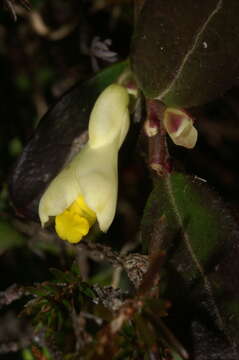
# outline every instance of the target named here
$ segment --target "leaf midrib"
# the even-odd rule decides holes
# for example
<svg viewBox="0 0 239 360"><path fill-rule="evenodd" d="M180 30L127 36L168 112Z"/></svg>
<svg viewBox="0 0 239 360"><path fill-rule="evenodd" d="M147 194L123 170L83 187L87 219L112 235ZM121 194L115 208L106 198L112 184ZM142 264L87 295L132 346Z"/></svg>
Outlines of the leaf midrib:
<svg viewBox="0 0 239 360"><path fill-rule="evenodd" d="M171 82L167 87L157 98L158 100L162 100L171 90L182 73L184 69L185 65L197 46L202 34L203 34L208 25L214 16L219 12L222 7L223 3L223 0L218 0L216 7L213 9L209 15L206 20L198 31L195 36L192 44L183 58L181 63L177 71L175 76Z"/></svg>
<svg viewBox="0 0 239 360"><path fill-rule="evenodd" d="M176 200L174 196L171 182L170 177L170 175L165 177L165 186L167 190L169 199L170 202L177 222L179 226L182 231L183 239L187 249L197 269L201 275L206 289L211 300L212 305L215 311L215 314L217 318L218 325L221 331L223 331L225 335L225 325L218 308L215 301L212 288L208 279L201 264L196 255L191 245L190 241L190 237L188 233L184 230L183 221L179 210L177 206Z"/></svg>

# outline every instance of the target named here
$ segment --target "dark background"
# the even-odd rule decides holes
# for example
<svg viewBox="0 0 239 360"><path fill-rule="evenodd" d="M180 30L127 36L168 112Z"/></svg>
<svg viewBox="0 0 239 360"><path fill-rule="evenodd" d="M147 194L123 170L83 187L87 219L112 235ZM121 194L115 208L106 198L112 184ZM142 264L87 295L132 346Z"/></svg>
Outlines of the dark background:
<svg viewBox="0 0 239 360"><path fill-rule="evenodd" d="M64 258L59 245L44 243L39 244L36 234L40 226L18 220L10 204L7 185L14 163L33 133L39 120L51 104L72 86L87 79L114 61L124 59L129 56L131 35L133 30L133 3L129 0L35 0L30 1L33 10L39 13L48 31L43 31L31 23L36 20L20 1L15 0L16 21L6 2L0 0L0 7L0 280L0 292L14 283L27 285L50 278L48 267L67 267L70 260ZM199 109L192 109L195 119L195 125L199 131L199 140L195 149L191 151L177 148L171 143L169 145L175 166L206 180L223 198L237 219L239 192L238 150L239 134L238 126L239 114L239 92L236 86L223 97ZM122 245L121 239L123 235L136 236L137 228L145 199L150 189L150 182L143 158L139 156L140 152L137 148L123 172L120 185L120 194L121 214L116 219L105 241L113 237L119 239L116 248ZM0 354L5 352L2 343L14 341L25 326L15 315L22 306L21 302L16 305L0 310ZM107 38L113 42L108 50L100 51L99 47ZM6 359L21 359L22 353L14 355L2 355ZM130 213L123 211L125 205L130 204ZM117 56L109 52L115 52Z"/></svg>

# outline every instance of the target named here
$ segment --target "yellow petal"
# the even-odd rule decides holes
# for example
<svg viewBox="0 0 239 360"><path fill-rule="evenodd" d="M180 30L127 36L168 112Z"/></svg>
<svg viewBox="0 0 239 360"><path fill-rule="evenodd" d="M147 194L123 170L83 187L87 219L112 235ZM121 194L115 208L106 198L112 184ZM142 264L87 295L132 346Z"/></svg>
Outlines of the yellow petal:
<svg viewBox="0 0 239 360"><path fill-rule="evenodd" d="M93 225L96 219L96 215L94 211L88 207L85 201L84 200L83 196L79 196L70 207L70 210L74 213L76 213L83 217L85 217L88 221L91 227L92 224Z"/></svg>
<svg viewBox="0 0 239 360"><path fill-rule="evenodd" d="M81 240L83 236L87 234L89 230L89 224L87 220L79 215L71 212L67 210L61 214L55 217L55 228L58 235L61 239L66 240L72 243L76 243L80 241Z"/></svg>
<svg viewBox="0 0 239 360"><path fill-rule="evenodd" d="M96 215L86 204L82 195L74 201L72 205L61 214L56 216L55 221L55 228L58 235L61 239L66 240L72 243L76 243L80 241L82 237L86 235L93 224L96 220Z"/></svg>

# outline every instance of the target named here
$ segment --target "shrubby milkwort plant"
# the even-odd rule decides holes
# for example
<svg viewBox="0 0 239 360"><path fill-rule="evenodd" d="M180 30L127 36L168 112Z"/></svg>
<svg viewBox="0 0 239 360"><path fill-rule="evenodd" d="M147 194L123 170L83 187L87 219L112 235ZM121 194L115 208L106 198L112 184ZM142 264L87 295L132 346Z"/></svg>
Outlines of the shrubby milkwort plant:
<svg viewBox="0 0 239 360"><path fill-rule="evenodd" d="M239 235L238 224L228 207L212 187L217 188L238 210L238 102L239 0L172 0L62 1L1 0L17 22L12 28L0 11L0 77L7 90L1 91L0 109L1 127L0 136L1 156L0 177L4 182L0 189L0 258L1 275L0 308L5 307L0 314L0 355L16 351L16 360L239 360ZM46 108L55 96L58 100L45 114ZM33 135L21 151L21 147L29 134ZM60 82L59 76L71 64L72 68L65 72ZM34 121L45 113L37 127ZM107 39L100 39L99 33L107 34ZM14 166L7 180L4 175ZM4 135L12 139L5 144ZM20 157L12 165L17 152Z"/></svg>

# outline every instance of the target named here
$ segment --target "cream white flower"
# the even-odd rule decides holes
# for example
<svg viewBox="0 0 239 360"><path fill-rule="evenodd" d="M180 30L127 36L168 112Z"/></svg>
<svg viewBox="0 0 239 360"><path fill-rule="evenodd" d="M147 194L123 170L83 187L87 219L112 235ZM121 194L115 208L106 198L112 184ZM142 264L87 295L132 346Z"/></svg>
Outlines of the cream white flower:
<svg viewBox="0 0 239 360"><path fill-rule="evenodd" d="M198 135L196 128L194 127L192 118L185 112L181 110L173 108L167 108L164 114L163 122L166 130L174 143L181 146L185 147L189 149L193 148L196 144Z"/></svg>
<svg viewBox="0 0 239 360"><path fill-rule="evenodd" d="M78 242L88 232L90 227L97 218L100 228L103 232L107 231L113 220L115 214L118 188L118 152L126 136L129 126L129 112L128 108L129 100L129 96L127 90L123 87L116 84L112 84L103 91L97 100L91 113L89 123L89 140L83 148L72 160L52 181L41 198L39 206L39 216L43 227L47 222L50 217L55 217L56 223L56 231L60 237L71 242Z"/></svg>

